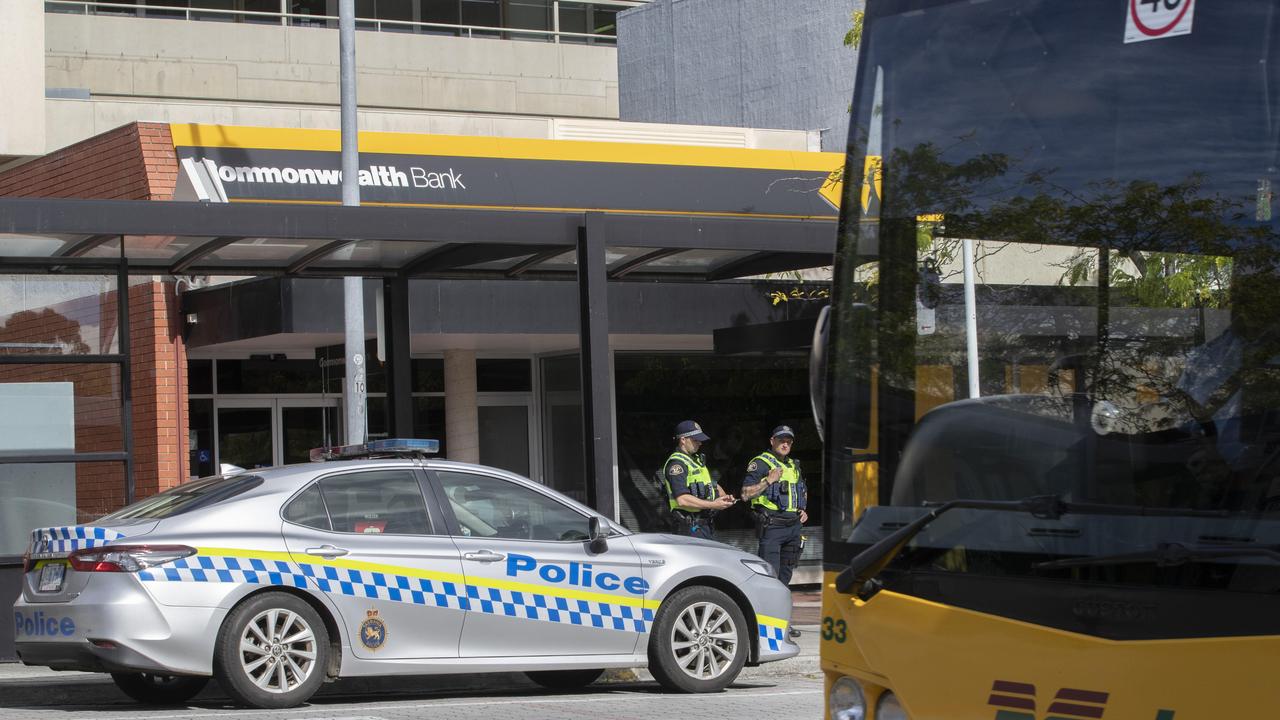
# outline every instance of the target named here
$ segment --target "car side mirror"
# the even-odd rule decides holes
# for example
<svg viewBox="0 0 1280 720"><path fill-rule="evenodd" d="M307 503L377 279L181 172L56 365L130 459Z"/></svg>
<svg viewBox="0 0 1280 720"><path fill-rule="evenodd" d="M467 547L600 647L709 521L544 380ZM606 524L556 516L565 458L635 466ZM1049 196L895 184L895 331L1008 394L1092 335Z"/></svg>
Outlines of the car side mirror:
<svg viewBox="0 0 1280 720"><path fill-rule="evenodd" d="M599 554L605 552L608 548L607 538L608 534L608 528L599 517L593 516L589 518L589 533L588 550L594 554Z"/></svg>

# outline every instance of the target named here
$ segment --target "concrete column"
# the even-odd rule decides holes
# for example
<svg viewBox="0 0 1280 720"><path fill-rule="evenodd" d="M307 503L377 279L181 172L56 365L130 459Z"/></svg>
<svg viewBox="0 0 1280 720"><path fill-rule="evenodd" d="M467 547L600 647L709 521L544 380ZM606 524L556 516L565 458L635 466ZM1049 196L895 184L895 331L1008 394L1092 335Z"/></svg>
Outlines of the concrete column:
<svg viewBox="0 0 1280 720"><path fill-rule="evenodd" d="M448 459L462 462L479 463L479 454L477 390L475 352L468 350L446 350L444 354L445 418Z"/></svg>
<svg viewBox="0 0 1280 720"><path fill-rule="evenodd" d="M0 165L16 157L44 155L46 148L45 117L45 20L44 3L32 0L13 2L0 2L0 28L4 28L4 41L0 43L0 67L4 67L4 73L0 75L0 96L5 99L0 105Z"/></svg>

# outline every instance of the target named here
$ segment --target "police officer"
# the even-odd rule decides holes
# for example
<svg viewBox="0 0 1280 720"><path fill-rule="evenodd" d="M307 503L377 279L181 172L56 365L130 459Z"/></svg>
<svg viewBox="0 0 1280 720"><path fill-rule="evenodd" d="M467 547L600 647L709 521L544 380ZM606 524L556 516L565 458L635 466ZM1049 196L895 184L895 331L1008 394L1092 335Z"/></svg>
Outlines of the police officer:
<svg viewBox="0 0 1280 720"><path fill-rule="evenodd" d="M773 567L780 581L787 584L798 562L803 543L802 526L807 520L807 489L797 461L790 457L794 442L794 432L789 426L781 425L773 430L770 440L770 449L753 458L748 465L742 492L743 498L749 500L758 525L759 545L758 555Z"/></svg>
<svg viewBox="0 0 1280 720"><path fill-rule="evenodd" d="M723 488L712 480L703 455L699 451L701 444L709 439L697 422L686 420L676 425L675 436L677 447L665 463L662 475L667 491L669 508L683 534L714 540L714 530L712 519L715 513L731 506L735 501L734 497L724 492Z"/></svg>

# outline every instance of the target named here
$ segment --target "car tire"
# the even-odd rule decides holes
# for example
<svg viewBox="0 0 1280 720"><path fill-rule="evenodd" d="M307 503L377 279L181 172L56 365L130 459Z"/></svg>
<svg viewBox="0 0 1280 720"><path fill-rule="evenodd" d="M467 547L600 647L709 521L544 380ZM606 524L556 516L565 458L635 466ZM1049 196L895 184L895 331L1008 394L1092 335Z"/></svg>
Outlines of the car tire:
<svg viewBox="0 0 1280 720"><path fill-rule="evenodd" d="M131 698L141 703L152 705L176 705L184 703L199 693L208 683L210 677L165 675L146 673L112 673L111 677L119 689Z"/></svg>
<svg viewBox="0 0 1280 720"><path fill-rule="evenodd" d="M588 686L604 674L604 669L588 669L581 670L529 671L525 673L530 680L541 686L552 690L565 691L577 690Z"/></svg>
<svg viewBox="0 0 1280 720"><path fill-rule="evenodd" d="M750 638L741 609L726 593L710 587L690 586L675 592L662 603L651 631L648 652L650 672L665 689L676 692L701 693L721 691L735 680L743 667L750 649Z"/></svg>
<svg viewBox="0 0 1280 720"><path fill-rule="evenodd" d="M302 599L288 593L268 592L250 598L233 609L221 625L214 655L214 675L225 692L235 701L255 708L276 709L295 707L307 701L325 680L328 665L329 637L325 624L315 609Z"/></svg>

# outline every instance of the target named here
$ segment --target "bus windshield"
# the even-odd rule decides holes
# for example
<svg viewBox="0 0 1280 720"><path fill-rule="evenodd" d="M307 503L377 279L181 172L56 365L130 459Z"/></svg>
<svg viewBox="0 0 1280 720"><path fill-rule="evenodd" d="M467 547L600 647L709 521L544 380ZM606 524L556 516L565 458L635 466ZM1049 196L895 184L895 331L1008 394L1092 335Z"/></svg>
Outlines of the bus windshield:
<svg viewBox="0 0 1280 720"><path fill-rule="evenodd" d="M964 507L936 518L885 567L885 583L906 592L990 611L992 595L947 584L978 578L1254 595L1280 593L1280 563L1275 552L1218 552L1214 548L1280 548L1280 246L1273 183L1280 183L1280 17L1274 2L1226 0L1197 4L1191 33L1126 43L1126 3L1107 0L947 2L870 2L860 56L833 293L827 383L827 562L843 562L925 513L924 505L958 500L1018 500L1047 494L1068 503L1130 507L1133 513L1068 513L1056 518Z"/></svg>

